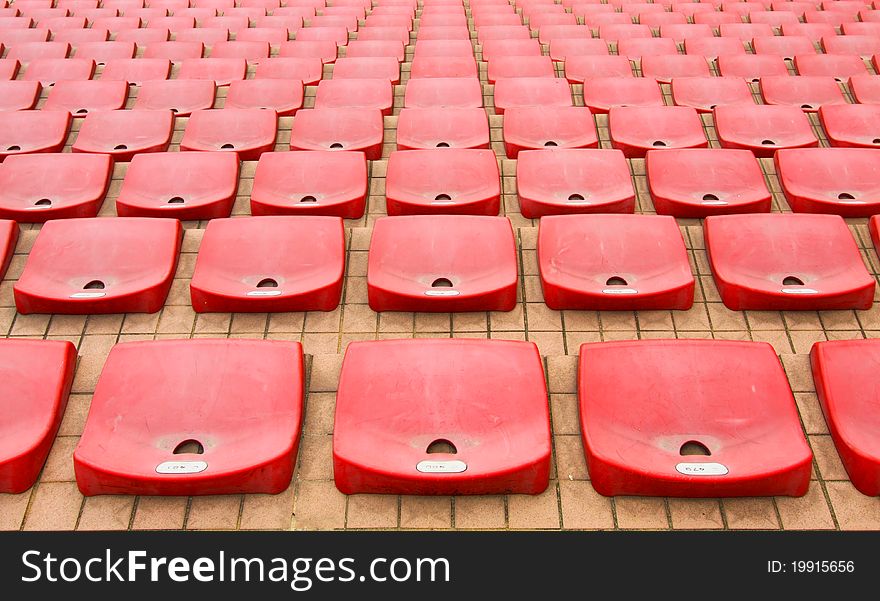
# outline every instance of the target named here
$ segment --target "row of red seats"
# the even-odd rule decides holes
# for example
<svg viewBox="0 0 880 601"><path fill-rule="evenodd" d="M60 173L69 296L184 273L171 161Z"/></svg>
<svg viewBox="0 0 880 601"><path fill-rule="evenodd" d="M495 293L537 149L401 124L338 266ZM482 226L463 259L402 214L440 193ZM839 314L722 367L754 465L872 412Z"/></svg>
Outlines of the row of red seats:
<svg viewBox="0 0 880 601"><path fill-rule="evenodd" d="M843 219L833 215L775 214L739 214L707 217L704 231L713 274L723 303L733 310L824 310L867 309L872 306L875 284ZM90 314L157 312L162 308L174 277L182 235L180 221L164 218L85 218L48 221L40 232L13 292L19 313ZM597 214L544 217L538 232L538 264L546 304L556 310L687 310L693 305L695 284L687 251L672 216ZM369 305L376 311L440 312L509 311L515 307L518 287L518 252L510 222L502 217L447 215L383 217L375 223L370 244L367 278ZM193 309L199 312L276 312L334 310L340 302L345 266L345 235L340 217L269 216L212 220L206 230L190 286ZM2 247L8 264L18 233L16 222L4 221ZM878 216L871 220L871 231L877 244Z"/></svg>
<svg viewBox="0 0 880 601"><path fill-rule="evenodd" d="M580 426L592 485L602 494L714 497L806 494L813 462L790 386L772 347L767 343L708 340L643 340L585 344L580 348L579 389ZM118 344L110 351L97 385L82 436L72 456L77 482L83 494L191 495L281 492L289 486L295 465L303 415L304 364L301 345L295 342L223 339L146 341ZM540 493L548 486L552 452L549 407L542 363L535 343L503 340L419 339L354 342L348 346L339 380L333 437L334 478L343 493L442 494ZM0 346L4 435L0 440L0 492L22 492L34 484L51 447L65 409L76 363L76 350L69 341L2 340ZM877 445L874 382L880 361L880 344L875 340L817 342L811 351L813 375L830 432L853 484L866 495L880 494L880 449Z"/></svg>

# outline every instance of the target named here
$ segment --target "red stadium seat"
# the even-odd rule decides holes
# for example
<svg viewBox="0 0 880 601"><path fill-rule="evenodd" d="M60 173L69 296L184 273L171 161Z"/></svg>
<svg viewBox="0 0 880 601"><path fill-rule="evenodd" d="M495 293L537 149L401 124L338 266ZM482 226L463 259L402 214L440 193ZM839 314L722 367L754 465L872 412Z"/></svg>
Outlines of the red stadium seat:
<svg viewBox="0 0 880 601"><path fill-rule="evenodd" d="M208 224L201 243L190 286L193 307L196 312L266 312L331 311L340 303L345 266L345 230L340 217L288 216L257 217L215 219Z"/></svg>

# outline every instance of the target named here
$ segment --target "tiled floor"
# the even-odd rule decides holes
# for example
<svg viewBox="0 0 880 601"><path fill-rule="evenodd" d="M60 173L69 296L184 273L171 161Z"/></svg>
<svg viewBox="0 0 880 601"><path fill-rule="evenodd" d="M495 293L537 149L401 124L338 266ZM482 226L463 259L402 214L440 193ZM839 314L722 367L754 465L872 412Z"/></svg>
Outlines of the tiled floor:
<svg viewBox="0 0 880 601"><path fill-rule="evenodd" d="M371 163L368 215L348 223L347 275L342 306L330 313L196 315L189 304L188 285L205 222L188 222L177 276L163 311L150 315L63 316L15 314L11 285L20 274L39 227L25 225L11 266L0 288L0 328L5 336L72 340L78 347L80 357L72 394L60 432L37 485L25 494L0 496L0 528L32 530L157 529L641 529L880 529L880 499L863 496L851 486L830 438L816 398L807 356L813 341L880 336L880 304L868 311L804 312L732 312L723 306L710 274L699 220L679 221L698 280L696 304L689 311L607 312L550 311L543 303L536 262L537 221L522 218L516 198L515 161L506 159L501 141L502 117L492 115L492 85L483 85L491 122L493 146L502 165L504 212L516 228L521 270L519 305L510 313L436 314L375 314L366 303L366 258L372 222L384 213L385 160ZM813 480L804 498L709 499L605 498L594 492L586 469L577 418L575 377L578 346L585 342L661 337L730 339L764 341L773 345L785 366L815 458ZM94 387L106 356L115 343L145 338L246 337L301 341L308 356L309 373L304 430L295 477L289 489L278 496L244 495L187 498L81 497L74 481L71 455L81 433ZM535 341L545 358L554 436L554 465L548 490L540 496L425 497L358 495L347 497L337 491L332 480L331 441L336 383L344 351L349 341L401 337L473 337ZM864 219L849 220L871 273L880 274L880 264L871 244ZM255 162L243 163L234 215L247 215ZM637 212L653 213L642 160L630 161L638 196ZM761 160L774 197L774 211L788 211L770 160ZM111 216L126 166L118 163L101 215ZM292 118L281 118L276 150L287 151ZM396 117L386 117L385 158L394 149ZM597 116L602 147L609 147L606 118ZM177 149L186 120L178 117L172 150ZM402 104L404 84L396 88L395 115ZM711 117L703 119L715 147ZM306 106L313 102L314 87L308 88ZM409 62L403 65L403 83L408 77ZM579 105L581 86L572 86ZM481 63L481 76L485 83L485 63ZM218 107L226 90L219 89ZM67 146L76 138L76 125Z"/></svg>

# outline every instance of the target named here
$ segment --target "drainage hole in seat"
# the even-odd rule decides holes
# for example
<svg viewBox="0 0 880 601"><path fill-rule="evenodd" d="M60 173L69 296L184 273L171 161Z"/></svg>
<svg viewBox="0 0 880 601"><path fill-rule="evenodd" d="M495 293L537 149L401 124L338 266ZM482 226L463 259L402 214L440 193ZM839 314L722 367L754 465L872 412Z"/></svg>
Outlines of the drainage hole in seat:
<svg viewBox="0 0 880 601"><path fill-rule="evenodd" d="M652 144L652 146L657 147L666 147L667 145L664 141L660 140L655 140Z"/></svg>
<svg viewBox="0 0 880 601"><path fill-rule="evenodd" d="M574 193L575 194L571 194L568 198L569 201L581 201L586 200L584 196L580 194Z"/></svg>
<svg viewBox="0 0 880 601"><path fill-rule="evenodd" d="M84 108L81 108L77 110L76 109L75 114L86 114L88 113L88 109Z"/></svg>
<svg viewBox="0 0 880 601"><path fill-rule="evenodd" d="M198 441L190 439L177 444L172 454L204 454L204 446Z"/></svg>
<svg viewBox="0 0 880 601"><path fill-rule="evenodd" d="M719 105L715 104L712 104L708 106L708 108L713 110Z"/></svg>
<svg viewBox="0 0 880 601"><path fill-rule="evenodd" d="M343 149L343 144L338 142L334 143L333 143L328 146L332 149Z"/></svg>
<svg viewBox="0 0 880 601"><path fill-rule="evenodd" d="M257 283L257 288L277 288L278 286L277 281L271 278L266 278Z"/></svg>
<svg viewBox="0 0 880 601"><path fill-rule="evenodd" d="M21 149L21 147L17 145L14 145L7 147L6 151L20 151Z"/></svg>
<svg viewBox="0 0 880 601"><path fill-rule="evenodd" d="M316 197L309 195L301 198L299 202L304 203L316 203L317 201Z"/></svg>
<svg viewBox="0 0 880 601"><path fill-rule="evenodd" d="M127 145L123 144L119 144L114 147L114 150L126 150L128 149Z"/></svg>
<svg viewBox="0 0 880 601"><path fill-rule="evenodd" d="M444 278L438 278L432 282L431 286L435 288L441 287L448 288L454 287L450 279Z"/></svg>
<svg viewBox="0 0 880 601"><path fill-rule="evenodd" d="M872 144L880 144L880 138L875 138L872 140Z"/></svg>
<svg viewBox="0 0 880 601"><path fill-rule="evenodd" d="M84 285L82 289L95 289L100 290L105 289L105 284L101 281L97 280L93 280Z"/></svg>
<svg viewBox="0 0 880 601"><path fill-rule="evenodd" d="M710 450L703 444L697 441L690 440L684 443L680 449L680 455L684 456L695 455L710 456L711 454Z"/></svg>
<svg viewBox="0 0 880 601"><path fill-rule="evenodd" d="M852 194L846 193L841 193L837 196L839 200L855 200L855 198Z"/></svg>
<svg viewBox="0 0 880 601"><path fill-rule="evenodd" d="M813 108L812 105L808 104L802 104L800 108L805 110L809 110Z"/></svg>
<svg viewBox="0 0 880 601"><path fill-rule="evenodd" d="M776 144L775 141L767 139L763 140L761 142L762 145L767 145L767 146Z"/></svg>
<svg viewBox="0 0 880 601"><path fill-rule="evenodd" d="M626 286L627 282L624 278L617 276L612 276L606 280L606 286Z"/></svg>
<svg viewBox="0 0 880 601"><path fill-rule="evenodd" d="M234 149L234 145L230 143L225 143L227 144L223 144L220 148L223 150L232 150Z"/></svg>
<svg viewBox="0 0 880 601"><path fill-rule="evenodd" d="M450 144L445 142L440 142L436 144L437 149L438 148L449 148L450 146Z"/></svg>
<svg viewBox="0 0 880 601"><path fill-rule="evenodd" d="M167 204L184 204L185 200L181 197L177 196L172 198L167 201Z"/></svg>
<svg viewBox="0 0 880 601"><path fill-rule="evenodd" d="M546 147L556 147L559 145L554 141L548 141L544 143L545 148Z"/></svg>
<svg viewBox="0 0 880 601"><path fill-rule="evenodd" d="M35 206L50 206L52 205L52 201L48 198L38 199L35 203L34 202Z"/></svg>
<svg viewBox="0 0 880 601"><path fill-rule="evenodd" d="M783 286L803 286L804 282L799 278L795 276L788 276L783 279Z"/></svg>
<svg viewBox="0 0 880 601"><path fill-rule="evenodd" d="M171 108L170 110L175 114L180 112L179 109L175 108Z"/></svg>
<svg viewBox="0 0 880 601"><path fill-rule="evenodd" d="M430 443L426 450L426 453L431 454L441 453L446 454L457 454L457 449L453 443L445 439L437 439Z"/></svg>
<svg viewBox="0 0 880 601"><path fill-rule="evenodd" d="M446 194L439 194L435 196L435 200L438 201L447 201L451 200L451 196Z"/></svg>
<svg viewBox="0 0 880 601"><path fill-rule="evenodd" d="M713 194L708 193L703 195L702 200L705 201L718 201L719 197Z"/></svg>

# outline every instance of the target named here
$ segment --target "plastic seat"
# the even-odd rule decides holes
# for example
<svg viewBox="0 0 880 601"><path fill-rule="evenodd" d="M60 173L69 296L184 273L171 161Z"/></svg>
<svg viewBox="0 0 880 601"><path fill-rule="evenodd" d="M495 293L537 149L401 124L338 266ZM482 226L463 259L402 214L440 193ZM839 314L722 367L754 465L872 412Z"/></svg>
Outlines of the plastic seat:
<svg viewBox="0 0 880 601"><path fill-rule="evenodd" d="M796 55L806 55L817 52L810 38L803 36L768 36L766 37L757 37L753 39L752 44L756 54L763 55L776 55L788 60L793 60Z"/></svg>
<svg viewBox="0 0 880 601"><path fill-rule="evenodd" d="M322 151L302 151L291 153L265 153L261 157L256 170L251 198L251 214L256 215L324 215L355 219L360 218L364 214L367 185L367 165L365 155L360 152Z"/></svg>
<svg viewBox="0 0 880 601"><path fill-rule="evenodd" d="M782 148L792 148L817 146L818 142L809 119L802 109L796 106L735 104L736 105L719 105L713 111L715 126L721 147L746 149L751 150L757 157L764 158L772 157L775 151Z"/></svg>
<svg viewBox="0 0 880 601"><path fill-rule="evenodd" d="M822 106L819 110L820 121L831 145L837 147L880 148L880 107L873 104L847 104Z"/></svg>
<svg viewBox="0 0 880 601"><path fill-rule="evenodd" d="M519 154L516 168L517 190L521 211L524 217L531 219L552 215L576 213L632 213L635 206L635 194L628 165L621 151L605 149L551 149L541 150L525 150Z"/></svg>
<svg viewBox="0 0 880 601"><path fill-rule="evenodd" d="M325 26L321 27L309 27L296 30L296 39L306 41L332 41L338 46L345 46L348 40L348 31L345 27L335 26ZM359 35L359 39L363 39L363 36Z"/></svg>
<svg viewBox="0 0 880 601"><path fill-rule="evenodd" d="M802 496L808 491L813 457L803 433L795 401L784 372L772 346L762 342L711 340L641 340L585 344L580 349L578 382L580 421L587 465L593 487L602 495L638 495L684 497Z"/></svg>
<svg viewBox="0 0 880 601"><path fill-rule="evenodd" d="M664 83L669 83L673 77L707 77L712 75L705 57L692 55L644 55L641 60L641 68L643 76L647 78L652 78Z"/></svg>
<svg viewBox="0 0 880 601"><path fill-rule="evenodd" d="M880 357L876 340L836 340L819 342L813 345L810 355L813 379L821 408L839 456L853 485L862 493L869 496L880 496L880 452L875 434L877 427L877 398L874 384Z"/></svg>
<svg viewBox="0 0 880 601"><path fill-rule="evenodd" d="M196 28L194 29L186 29L175 31L175 37L176 41L187 42L196 42L204 44L206 46L211 46L217 43L223 42L229 40L229 30L224 28Z"/></svg>
<svg viewBox="0 0 880 601"><path fill-rule="evenodd" d="M663 107L646 107L624 106L609 109L608 125L612 146L623 151L628 158L642 158L648 150L660 148L700 148L709 146L702 126L702 122L696 110L688 107L667 106Z"/></svg>
<svg viewBox="0 0 880 601"><path fill-rule="evenodd" d="M336 59L338 50L335 42L326 40L307 40L299 39L282 44L279 48L278 57L283 58L287 57L294 58L317 58L321 60L323 64L333 63Z"/></svg>
<svg viewBox="0 0 880 601"><path fill-rule="evenodd" d="M228 217L231 213L238 185L239 164L236 156L231 153L195 152L164 152L136 155L129 166L116 202L117 214L121 217L171 217L183 220L200 220Z"/></svg>
<svg viewBox="0 0 880 601"><path fill-rule="evenodd" d="M529 39L531 36L529 29L525 26L515 25L504 26L506 25L488 25L477 28L477 39L480 44L485 40L494 39ZM434 39L467 39L470 37L467 28L444 28L449 30L449 37L439 38ZM418 34L418 39L432 39L429 37L425 37L426 28L420 28ZM462 33L459 34L453 32L456 29ZM441 29L439 28L429 28L432 29Z"/></svg>
<svg viewBox="0 0 880 601"><path fill-rule="evenodd" d="M410 80L425 78L478 78L478 65L473 56L420 56L413 57L410 73Z"/></svg>
<svg viewBox="0 0 880 601"><path fill-rule="evenodd" d="M350 108L317 108L298 111L291 128L290 146L292 150L347 150L364 152L368 160L377 160L381 158L384 135L384 122L381 110Z"/></svg>
<svg viewBox="0 0 880 601"><path fill-rule="evenodd" d="M346 57L352 58L365 57L392 57L396 59L398 63L403 62L405 55L405 47L403 43L398 41L366 41L354 40L348 44L346 51Z"/></svg>
<svg viewBox="0 0 880 601"><path fill-rule="evenodd" d="M880 212L880 163L874 150L865 148L808 148L777 151L775 158L778 176L787 200L793 211L800 213L827 213L850 217L869 217Z"/></svg>
<svg viewBox="0 0 880 601"><path fill-rule="evenodd" d="M290 485L301 431L304 377L302 347L298 342L251 340L216 339L143 341L116 345L109 354L96 387L84 433L74 453L74 467L79 488L83 494L193 495L255 493L279 493Z"/></svg>
<svg viewBox="0 0 880 601"><path fill-rule="evenodd" d="M726 104L754 104L751 89L744 79L737 77L687 77L683 78L672 78L671 83L672 97L675 105L692 107L703 113L708 113L718 106Z"/></svg>
<svg viewBox="0 0 880 601"><path fill-rule="evenodd" d="M865 74L850 77L848 84L855 101L860 104L876 104L880 103L880 76L870 75Z"/></svg>
<svg viewBox="0 0 880 601"><path fill-rule="evenodd" d="M333 79L383 79L395 84L400 83L400 66L395 57L369 57L353 58L346 57L337 59L333 68Z"/></svg>
<svg viewBox="0 0 880 601"><path fill-rule="evenodd" d="M61 110L66 111L77 117L83 117L94 110L116 110L124 108L128 94L128 84L124 81L83 80L85 81L60 81L53 88L43 106L43 110Z"/></svg>
<svg viewBox="0 0 880 601"><path fill-rule="evenodd" d="M517 341L420 339L353 342L345 353L338 392L333 441L334 475L337 488L344 493L376 493L442 495L522 493L537 494L547 489L551 457L549 414L541 358L534 343Z"/></svg>
<svg viewBox="0 0 880 601"><path fill-rule="evenodd" d="M191 16L170 16L166 17L160 17L152 19L147 23L147 28L168 29L171 33L176 33L180 31L195 28L195 18Z"/></svg>
<svg viewBox="0 0 880 601"><path fill-rule="evenodd" d="M129 162L135 154L151 152L164 152L170 144L174 122L174 114L169 110L139 110L137 111L92 111L84 119L77 137L72 146L73 152L104 153L112 155L116 161Z"/></svg>
<svg viewBox="0 0 880 601"><path fill-rule="evenodd" d="M425 57L473 57L474 53L474 48L469 40L417 40L414 46L414 56ZM524 40L530 42L533 40Z"/></svg>
<svg viewBox="0 0 880 601"><path fill-rule="evenodd" d="M539 77L555 77L555 70L552 60L547 56L530 57L516 56L499 56L488 61L487 74L489 83L494 83L501 78L524 77L534 78Z"/></svg>
<svg viewBox="0 0 880 601"><path fill-rule="evenodd" d="M761 166L750 151L733 149L684 149L678 150L651 151L647 153L645 164L649 189L657 213L682 218L703 218L710 215L755 212L770 212L772 197L764 179Z"/></svg>
<svg viewBox="0 0 880 601"><path fill-rule="evenodd" d="M880 54L880 41L875 37L869 36L847 35L822 37L822 46L827 54L836 55L851 55L860 56L864 58L869 58L873 55Z"/></svg>
<svg viewBox="0 0 880 601"><path fill-rule="evenodd" d="M300 79L304 85L315 85L322 79L323 63L317 58L276 57L261 61L256 69L254 79Z"/></svg>
<svg viewBox="0 0 880 601"><path fill-rule="evenodd" d="M64 414L73 380L77 357L76 349L70 341L6 339L0 347L0 375L4 383L0 400L0 412L3 416L0 440L0 493L23 493L35 484L51 449Z"/></svg>
<svg viewBox="0 0 880 601"><path fill-rule="evenodd" d="M540 43L534 39L529 39L505 40L486 40L482 47L482 59L486 61L499 57L506 56L540 56L542 52Z"/></svg>
<svg viewBox="0 0 880 601"><path fill-rule="evenodd" d="M714 34L713 28L706 24L667 24L660 27L660 37L673 39L678 43L685 43L689 40L697 38L712 38Z"/></svg>
<svg viewBox="0 0 880 601"><path fill-rule="evenodd" d="M35 42L45 42L49 40L50 34L48 30L44 29L14 28L16 29L4 28L0 20L0 42L5 46L10 47L16 44ZM26 26L26 20L22 23Z"/></svg>
<svg viewBox="0 0 880 601"><path fill-rule="evenodd" d="M410 79L407 83L404 98L404 106L408 108L425 108L438 107L461 108L481 108L483 104L483 93L480 81L475 78L425 78L421 79Z"/></svg>
<svg viewBox="0 0 880 601"><path fill-rule="evenodd" d="M39 82L33 81L19 81L17 80L5 81L0 80L0 113L10 111L22 111L34 108L40 96L42 88ZM0 141L0 161L5 153ZM2 126L0 126L0 131L2 131Z"/></svg>
<svg viewBox="0 0 880 601"><path fill-rule="evenodd" d="M167 29L153 29L139 28L137 29L131 29L118 32L116 36L116 41L132 41L141 46L156 43L167 41L170 39L170 31ZM180 38L183 32L178 32L177 37L178 41L182 41ZM90 30L81 30L85 32Z"/></svg>
<svg viewBox="0 0 880 601"><path fill-rule="evenodd" d="M208 80L148 80L141 83L133 108L137 110L171 110L176 116L187 116L195 110L209 109L213 107L216 89L215 82Z"/></svg>
<svg viewBox="0 0 880 601"><path fill-rule="evenodd" d="M116 313L153 313L161 310L172 283L182 237L182 227L177 219L107 218L86 218L82 219L59 219L46 222L38 235L21 276L14 286L15 303L19 313L93 314Z"/></svg>
<svg viewBox="0 0 880 601"><path fill-rule="evenodd" d="M845 104L846 100L834 78L829 76L808 76L804 75L799 77L779 76L762 77L760 81L760 88L763 99L769 105L787 105L796 106L806 111L817 111L821 105L834 104Z"/></svg>
<svg viewBox="0 0 880 601"><path fill-rule="evenodd" d="M520 151L533 149L554 148L597 148L599 143L594 121L590 109L583 107L523 107L509 109L505 114L503 126L503 136L507 158L516 159Z"/></svg>
<svg viewBox="0 0 880 601"><path fill-rule="evenodd" d="M171 60L165 59L136 58L138 59L114 59L107 62L101 74L100 80L121 80L126 81L131 85L141 85L145 82L167 80L171 71Z"/></svg>
<svg viewBox="0 0 880 601"><path fill-rule="evenodd" d="M303 105L303 86L301 81L297 80L265 79L243 80L234 81L230 84L225 101L224 108L245 109L263 109L274 110L278 116L289 116L295 114Z"/></svg>
<svg viewBox="0 0 880 601"><path fill-rule="evenodd" d="M784 214L749 214L708 217L704 224L704 235L715 282L724 303L731 310L810 310L869 309L872 304L875 282L864 266L858 247L843 219L836 215Z"/></svg>
<svg viewBox="0 0 880 601"><path fill-rule="evenodd" d="M205 58L201 59L189 59L182 61L176 78L178 79L214 80L217 86L229 85L232 81L245 79L247 67L247 60L239 58ZM262 61L261 66L270 61Z"/></svg>
<svg viewBox="0 0 880 601"><path fill-rule="evenodd" d="M95 61L97 65L104 65L108 60L117 59L134 58L136 51L136 47L134 42L114 41L101 41L99 42L92 42L80 43L76 45L75 57L82 59L91 59Z"/></svg>
<svg viewBox="0 0 880 601"><path fill-rule="evenodd" d="M500 207L500 176L494 152L490 150L441 148L442 149L393 151L388 160L386 180L387 215L427 214L448 213L476 215L497 215Z"/></svg>
<svg viewBox="0 0 880 601"><path fill-rule="evenodd" d="M51 42L35 42L21 43L10 46L6 56L7 59L14 59L26 63L36 60L57 59L63 59L67 58L71 51L70 43L50 41Z"/></svg>
<svg viewBox="0 0 880 601"><path fill-rule="evenodd" d="M192 113L187 124L180 145L181 150L204 151L229 151L237 153L240 159L246 161L257 160L261 154L274 148L277 131L277 116L274 110L224 108L226 109L199 110Z"/></svg>
<svg viewBox="0 0 880 601"><path fill-rule="evenodd" d="M774 30L770 25L763 23L722 23L720 26L720 33L721 37L732 37L737 38L743 41L748 41L756 37L764 37L774 35Z"/></svg>
<svg viewBox="0 0 880 601"><path fill-rule="evenodd" d="M618 41L617 46L618 54L627 58L632 61L640 60L642 56L678 55L678 49L674 40L667 38L632 38Z"/></svg>
<svg viewBox="0 0 880 601"><path fill-rule="evenodd" d="M508 218L467 215L409 215L411 216L379 218L375 223L369 249L367 278L369 305L375 311L461 312L476 311L511 311L516 304L517 284L517 258L513 232Z"/></svg>
<svg viewBox="0 0 880 601"><path fill-rule="evenodd" d="M799 75L804 76L828 76L833 77L840 81L846 81L850 76L868 74L868 69L860 57L855 55L813 54L798 55L794 59L794 64Z"/></svg>
<svg viewBox="0 0 880 601"><path fill-rule="evenodd" d="M321 80L318 85L314 104L314 108L352 108L380 110L385 117L391 115L393 104L393 85L386 79L336 79L332 80Z"/></svg>
<svg viewBox="0 0 880 601"><path fill-rule="evenodd" d="M695 280L691 272L687 250L674 218L654 215L624 215L598 214L594 215L558 215L541 218L537 245L541 281L545 303L554 310L687 310L693 305Z"/></svg>
<svg viewBox="0 0 880 601"><path fill-rule="evenodd" d="M357 39L363 41L371 41L390 40L399 41L405 45L408 45L410 41L410 30L406 27L380 26L365 27L358 31ZM451 38L447 37L441 32L434 32L432 35L431 31L439 29L445 30L450 28L434 28L424 27L420 29L419 40L450 40L452 39L469 41L469 36L460 35L456 38ZM298 34L297 38L301 40L302 36ZM313 31L316 28L306 28ZM463 28L466 33L467 28ZM440 37L430 37L436 35Z"/></svg>
<svg viewBox="0 0 880 601"><path fill-rule="evenodd" d="M196 312L275 312L333 310L340 302L344 272L345 230L339 217L270 216L212 220L206 229L190 286L193 307Z"/></svg>
<svg viewBox="0 0 880 601"><path fill-rule="evenodd" d="M827 36L836 35L836 30L834 26L826 23L788 23L782 25L782 32L783 36L798 35L804 36L809 38L815 43L820 42L821 38Z"/></svg>
<svg viewBox="0 0 880 601"><path fill-rule="evenodd" d="M613 106L664 106L662 90L655 79L651 78L621 77L598 77L586 81L583 88L584 104L596 113L607 113Z"/></svg>
<svg viewBox="0 0 880 601"><path fill-rule="evenodd" d="M404 150L442 148L462 148L467 149L490 148L490 140L489 123L485 110L481 108L405 108L399 113L397 129L397 150Z"/></svg>
<svg viewBox="0 0 880 601"><path fill-rule="evenodd" d="M92 26L99 28L106 29L114 33L125 30L135 29L140 27L144 24L139 17L119 16L111 17L99 17L92 22ZM51 26L48 28L55 30Z"/></svg>
<svg viewBox="0 0 880 601"><path fill-rule="evenodd" d="M574 83L582 83L591 78L628 77L633 76L631 63L627 57L615 55L586 55L584 56L568 56L565 61L565 75L568 81Z"/></svg>
<svg viewBox="0 0 880 601"><path fill-rule="evenodd" d="M253 27L255 28L242 29L236 32L236 41L241 42L255 42L266 43L274 46L278 46L289 41L289 33L287 29L282 27Z"/></svg>
<svg viewBox="0 0 880 601"><path fill-rule="evenodd" d="M506 109L510 108L534 106L555 107L573 105L569 84L565 79L559 78L541 77L535 78L519 77L496 80L494 91L494 106L497 114L503 114Z"/></svg>
<svg viewBox="0 0 880 601"><path fill-rule="evenodd" d="M553 61L564 61L573 56L598 55L608 55L609 51L607 43L603 40L590 38L580 39L561 38L552 40L550 44L550 56Z"/></svg>
<svg viewBox="0 0 880 601"><path fill-rule="evenodd" d="M159 42L147 44L143 54L143 58L167 59L173 62L181 62L185 60L202 58L204 54L204 43L195 41L163 41Z"/></svg>
<svg viewBox="0 0 880 601"><path fill-rule="evenodd" d="M59 81L86 80L91 79L95 70L95 63L90 59L61 58L57 59L39 59L31 61L21 79L28 81L38 81L45 87L52 86Z"/></svg>
<svg viewBox="0 0 880 601"><path fill-rule="evenodd" d="M717 62L720 75L724 76L741 77L756 83L761 77L779 75L788 75L788 69L783 58L777 55L761 54L752 55L748 54L736 55L722 55L718 57Z"/></svg>
<svg viewBox="0 0 880 601"><path fill-rule="evenodd" d="M13 112L0 112L0 160L4 160L11 155L30 153L49 153L60 152L64 146L72 120L69 113L58 111L17 111Z"/></svg>
<svg viewBox="0 0 880 601"><path fill-rule="evenodd" d="M745 54L746 51L742 41L736 38L708 37L695 37L686 39L684 43L685 50L687 55L701 56L707 59L714 59L722 55L730 55Z"/></svg>

